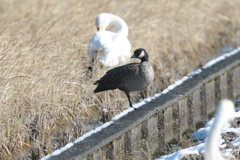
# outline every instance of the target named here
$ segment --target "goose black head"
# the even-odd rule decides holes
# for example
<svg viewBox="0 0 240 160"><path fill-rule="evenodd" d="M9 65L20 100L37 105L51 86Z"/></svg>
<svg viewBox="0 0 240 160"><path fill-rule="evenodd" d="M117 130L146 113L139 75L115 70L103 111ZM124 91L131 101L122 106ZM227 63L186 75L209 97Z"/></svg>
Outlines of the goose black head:
<svg viewBox="0 0 240 160"><path fill-rule="evenodd" d="M148 61L148 55L145 49L141 48L137 49L134 51L134 55L130 58L136 58L141 59L141 62Z"/></svg>

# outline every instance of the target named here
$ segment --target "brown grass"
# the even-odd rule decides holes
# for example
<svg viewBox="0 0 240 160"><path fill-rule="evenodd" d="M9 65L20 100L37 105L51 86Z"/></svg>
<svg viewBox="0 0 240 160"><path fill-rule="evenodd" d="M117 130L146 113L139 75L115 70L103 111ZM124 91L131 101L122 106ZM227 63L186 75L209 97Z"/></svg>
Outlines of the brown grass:
<svg viewBox="0 0 240 160"><path fill-rule="evenodd" d="M86 72L89 62L86 51L88 41L96 30L94 23L95 15L101 12L110 12L120 16L125 19L129 27L129 38L132 45L132 51L140 47L146 48L150 55L150 61L153 65L155 70L155 81L151 84L149 94L151 95L162 90L167 86L212 58L217 56L216 51L218 47L227 45L238 46L240 42L240 9L239 11L240 1L232 0L220 0L212 2L207 0L198 1L192 0L181 1L167 0L138 1L124 0L120 1L108 0L97 1L89 0L74 0L64 1L54 0L50 1L44 0L33 1L29 0L0 1L0 112L0 159L9 159L20 157L38 158L73 140L85 132L85 125L97 118L101 108L111 109L113 116L127 107L128 103L124 94L119 91L110 91L93 95L94 87L92 83L104 74L109 68L95 69L93 78L87 79Z"/></svg>

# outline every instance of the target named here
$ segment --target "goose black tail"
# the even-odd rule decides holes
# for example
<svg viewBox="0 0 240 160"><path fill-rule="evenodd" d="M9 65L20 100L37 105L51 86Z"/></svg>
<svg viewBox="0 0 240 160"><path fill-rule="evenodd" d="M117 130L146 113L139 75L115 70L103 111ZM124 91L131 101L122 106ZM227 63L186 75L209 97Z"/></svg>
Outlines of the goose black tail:
<svg viewBox="0 0 240 160"><path fill-rule="evenodd" d="M97 85L97 87L94 91L94 93L100 92L103 91L108 90L107 83L106 84L103 80L99 80L95 82L94 81L94 85Z"/></svg>
<svg viewBox="0 0 240 160"><path fill-rule="evenodd" d="M107 81L103 80L99 80L95 82L94 81L94 85L97 85L97 87L94 91L94 93L100 92L103 91L112 90L117 89L117 86L114 84L108 83Z"/></svg>

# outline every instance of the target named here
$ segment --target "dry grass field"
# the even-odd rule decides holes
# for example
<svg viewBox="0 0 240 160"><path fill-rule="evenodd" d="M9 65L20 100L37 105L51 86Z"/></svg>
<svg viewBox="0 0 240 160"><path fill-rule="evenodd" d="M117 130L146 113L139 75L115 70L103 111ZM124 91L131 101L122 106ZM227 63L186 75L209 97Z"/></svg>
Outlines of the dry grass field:
<svg viewBox="0 0 240 160"><path fill-rule="evenodd" d="M94 87L93 82L102 76L110 68L95 68L92 79L85 75L90 61L87 56L87 43L96 30L95 25L95 16L101 12L109 12L120 16L126 21L129 27L129 39L132 45L132 53L136 48L143 47L148 51L151 65L153 64L155 72L155 81L150 85L149 95L159 92L177 80L218 55L217 49L222 46L230 45L235 47L240 45L240 0L218 0L214 1L204 0L199 1L191 0L153 0L149 1L137 0L104 0L100 1L88 0L70 0L66 1L54 0L0 0L0 133L0 159L16 159L22 157L32 159L38 159L58 148L75 139L84 133L87 124L95 120L102 108L108 108L112 116L127 108L128 104L126 96L119 91L110 91L97 94L93 94Z"/></svg>

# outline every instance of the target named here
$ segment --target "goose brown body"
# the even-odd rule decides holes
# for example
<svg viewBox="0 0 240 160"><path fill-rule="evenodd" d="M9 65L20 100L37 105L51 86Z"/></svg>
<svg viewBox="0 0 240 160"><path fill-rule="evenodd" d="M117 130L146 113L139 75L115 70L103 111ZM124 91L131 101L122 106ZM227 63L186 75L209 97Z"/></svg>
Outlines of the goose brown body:
<svg viewBox="0 0 240 160"><path fill-rule="evenodd" d="M132 102L131 104L129 92L135 91L139 91L143 90L153 81L154 77L154 72L152 66L148 62L148 57L147 53L144 49L140 48L135 51L133 56L131 57L133 58L137 58L141 59L141 63L132 63L118 67L112 69L107 72L102 78L98 80L94 83L97 87L94 91L94 93L110 90L118 89L124 91L128 98L131 108L132 106Z"/></svg>

